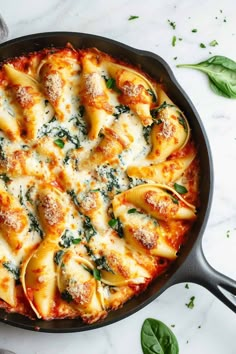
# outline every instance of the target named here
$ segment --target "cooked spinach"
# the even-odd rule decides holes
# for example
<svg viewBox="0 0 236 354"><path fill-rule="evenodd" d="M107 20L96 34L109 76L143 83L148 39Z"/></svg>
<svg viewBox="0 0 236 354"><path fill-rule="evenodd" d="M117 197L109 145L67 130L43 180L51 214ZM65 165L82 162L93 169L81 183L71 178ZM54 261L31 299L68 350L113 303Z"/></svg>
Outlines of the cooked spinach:
<svg viewBox="0 0 236 354"><path fill-rule="evenodd" d="M119 105L115 107L116 111L117 112L112 115L117 119L118 119L121 114L124 113L129 112L130 110L130 108L128 106L124 105L120 104L122 105Z"/></svg>
<svg viewBox="0 0 236 354"><path fill-rule="evenodd" d="M99 257L95 256L92 250L89 246L85 245L86 249L88 254L95 263L99 270L101 270L103 269L114 274L113 270L111 269L106 260L106 257L104 256Z"/></svg>
<svg viewBox="0 0 236 354"><path fill-rule="evenodd" d="M149 318L144 321L142 326L141 333L141 343L142 349L144 354L179 354L179 348L177 340L174 334L169 327L168 327L162 322L155 319Z"/></svg>
<svg viewBox="0 0 236 354"><path fill-rule="evenodd" d="M16 281L19 282L20 278L20 271L19 267L18 267L13 263L9 261L3 263L4 268L5 268L11 273L12 273L13 276Z"/></svg>
<svg viewBox="0 0 236 354"><path fill-rule="evenodd" d="M143 126L143 135L147 144L150 144L150 136L153 125L148 125L150 126Z"/></svg>
<svg viewBox="0 0 236 354"><path fill-rule="evenodd" d="M208 75L210 86L213 91L217 94L229 98L236 98L236 62L226 57L222 56L213 56L207 60L196 64L180 64L176 67L192 68L203 72Z"/></svg>
<svg viewBox="0 0 236 354"><path fill-rule="evenodd" d="M32 205L34 204L33 200L32 199L31 193L32 193L35 187L32 185L32 186L28 188L27 192L25 193L25 197L28 202Z"/></svg>
<svg viewBox="0 0 236 354"><path fill-rule="evenodd" d="M116 218L111 218L113 219L110 219L108 223L110 227L114 229L118 234L120 238L123 238L124 237L124 233L122 224L119 218L115 219Z"/></svg>
<svg viewBox="0 0 236 354"><path fill-rule="evenodd" d="M168 107L177 107L173 104L170 104L165 101L159 106L160 107L155 108L150 111L152 117L155 123L158 124L162 123L162 121L160 119L156 120L157 116L158 116L159 112Z"/></svg>
<svg viewBox="0 0 236 354"><path fill-rule="evenodd" d="M61 294L61 298L65 301L69 303L73 301L73 298L71 294L66 290L64 290Z"/></svg>
<svg viewBox="0 0 236 354"><path fill-rule="evenodd" d="M63 233L61 237L61 241L59 242L59 246L63 248L68 248L73 244L77 244L81 242L81 238L75 238L73 234L67 229L66 229L64 233Z"/></svg>
<svg viewBox="0 0 236 354"><path fill-rule="evenodd" d="M38 232L41 238L43 237L43 232L39 225L37 218L30 212L28 212L28 216L30 221L30 225L29 232L34 231Z"/></svg>
<svg viewBox="0 0 236 354"><path fill-rule="evenodd" d="M0 160L6 160L6 155L4 149L3 151L3 146L4 138L2 137L0 137Z"/></svg>
<svg viewBox="0 0 236 354"><path fill-rule="evenodd" d="M89 242L91 238L95 235L96 235L97 232L93 226L91 222L91 221L90 217L86 216L84 216L84 220L83 225L85 232L85 237L87 241L88 242Z"/></svg>
<svg viewBox="0 0 236 354"><path fill-rule="evenodd" d="M77 198L77 196L74 190L72 189L73 190L68 190L67 192L68 196L69 194L71 198L75 205L78 207L80 206L80 204Z"/></svg>
<svg viewBox="0 0 236 354"><path fill-rule="evenodd" d="M64 251L62 250L60 250L56 252L54 256L54 262L58 265L59 265L61 261L64 254Z"/></svg>
<svg viewBox="0 0 236 354"><path fill-rule="evenodd" d="M152 101L154 104L157 100L156 95L152 89L147 89L147 91L152 98Z"/></svg>
<svg viewBox="0 0 236 354"><path fill-rule="evenodd" d="M87 126L86 122L83 118L85 113L85 107L82 105L80 105L78 109L78 114L73 116L69 119L69 123L70 121L74 121L74 124L78 127L80 131L84 136L87 135Z"/></svg>
<svg viewBox="0 0 236 354"><path fill-rule="evenodd" d="M2 173L4 174L0 174L0 179L2 179L6 186L8 183L8 182L12 181L11 180L7 175L6 173Z"/></svg>
<svg viewBox="0 0 236 354"><path fill-rule="evenodd" d="M44 124L40 130L38 136L40 138L43 136L50 136L61 139L61 138L65 138L74 145L76 149L80 148L80 141L78 136L77 135L73 135L66 129L62 127L58 127L58 126L51 127L51 123L53 123L56 119L54 116L49 122Z"/></svg>

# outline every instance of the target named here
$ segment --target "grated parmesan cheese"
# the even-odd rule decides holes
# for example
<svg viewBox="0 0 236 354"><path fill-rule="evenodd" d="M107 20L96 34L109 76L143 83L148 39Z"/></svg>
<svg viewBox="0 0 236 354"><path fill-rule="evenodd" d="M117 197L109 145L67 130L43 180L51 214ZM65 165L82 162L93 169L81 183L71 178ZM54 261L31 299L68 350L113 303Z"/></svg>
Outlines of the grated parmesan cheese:
<svg viewBox="0 0 236 354"><path fill-rule="evenodd" d="M19 86L16 90L16 97L21 106L25 107L33 102L33 97L29 92L27 87L25 87Z"/></svg>
<svg viewBox="0 0 236 354"><path fill-rule="evenodd" d="M53 226L59 222L61 215L61 211L60 213L59 207L57 203L51 196L47 195L46 196L45 195L41 201L41 204L44 209L44 216L49 225Z"/></svg>
<svg viewBox="0 0 236 354"><path fill-rule="evenodd" d="M45 84L46 93L51 101L54 102L58 99L61 94L62 90L62 80L59 74L59 73L55 72L57 73L50 74L46 77Z"/></svg>
<svg viewBox="0 0 236 354"><path fill-rule="evenodd" d="M5 212L1 210L0 211L0 223L2 223L6 225L8 227L17 232L18 231L21 229L21 222L20 218L18 214L9 212L10 211Z"/></svg>
<svg viewBox="0 0 236 354"><path fill-rule="evenodd" d="M103 89L100 76L98 73L94 72L94 73L84 75L85 81L85 85L86 93L94 98L103 94Z"/></svg>
<svg viewBox="0 0 236 354"><path fill-rule="evenodd" d="M160 132L158 133L161 137L162 136L167 139L172 138L170 137L174 136L175 130L176 132L176 127L172 124L171 124L170 120L166 119L162 119L162 123Z"/></svg>
<svg viewBox="0 0 236 354"><path fill-rule="evenodd" d="M132 84L126 83L128 84L126 84L122 86L122 90L124 94L130 97L136 97L140 95L143 87L140 85L137 86Z"/></svg>
<svg viewBox="0 0 236 354"><path fill-rule="evenodd" d="M137 241L139 241L145 248L150 249L154 248L155 247L157 242L156 237L154 233L148 230L143 227L134 231L133 235Z"/></svg>
<svg viewBox="0 0 236 354"><path fill-rule="evenodd" d="M168 208L170 205L170 201L168 198L168 197L164 199L165 198L157 200L157 196L156 194L151 192L147 192L145 198L146 202L152 206L161 213L165 214L166 213Z"/></svg>
<svg viewBox="0 0 236 354"><path fill-rule="evenodd" d="M82 283L78 283L75 281L70 279L69 284L66 289L70 294L74 300L76 300L82 305L83 305L89 302L91 291L91 287L89 283L88 282Z"/></svg>

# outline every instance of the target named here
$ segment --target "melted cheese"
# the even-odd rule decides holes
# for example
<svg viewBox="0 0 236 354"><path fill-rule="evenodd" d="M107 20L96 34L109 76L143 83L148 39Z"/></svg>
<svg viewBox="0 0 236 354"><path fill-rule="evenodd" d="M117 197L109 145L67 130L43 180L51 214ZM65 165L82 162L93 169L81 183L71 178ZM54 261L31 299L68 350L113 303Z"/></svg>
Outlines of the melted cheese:
<svg viewBox="0 0 236 354"><path fill-rule="evenodd" d="M105 317L109 309L115 309L143 289L157 276L166 270L170 262L174 260L185 235L196 217L194 207L189 204L197 204L198 186L198 167L194 142L189 140L190 131L179 110L156 83L139 70L122 63L95 49L77 50L66 48L58 50L45 50L27 57L15 59L3 66L0 88L0 297L12 311L34 314L39 318L46 319L81 317L88 324ZM175 183L183 185L189 191L181 196L171 189ZM17 292L24 292L24 307ZM151 114L153 109L159 112L155 120Z"/></svg>

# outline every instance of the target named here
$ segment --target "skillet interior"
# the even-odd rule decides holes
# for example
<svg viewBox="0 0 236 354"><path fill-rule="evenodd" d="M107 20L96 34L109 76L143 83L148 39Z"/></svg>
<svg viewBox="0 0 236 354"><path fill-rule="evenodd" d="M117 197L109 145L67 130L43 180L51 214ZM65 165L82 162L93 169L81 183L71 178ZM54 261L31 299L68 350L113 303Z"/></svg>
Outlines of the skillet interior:
<svg viewBox="0 0 236 354"><path fill-rule="evenodd" d="M112 312L103 320L94 324L88 325L84 324L81 320L61 320L45 321L37 320L33 321L21 315L12 313L8 314L3 310L0 310L0 320L12 325L31 330L38 330L48 332L74 332L83 331L100 327L110 324L128 316L145 306L157 297L167 288L176 282L175 274L178 269L184 267L184 263L187 257L194 253L196 248L200 248L202 235L205 228L209 212L211 202L213 185L212 185L213 171L211 157L207 138L199 116L194 107L191 101L183 90L176 81L173 74L168 66L163 59L156 55L145 51L137 50L115 41L98 36L80 33L68 32L53 32L27 36L12 40L0 45L0 61L34 51L53 46L58 47L64 47L68 41L76 48L95 47L115 57L122 59L142 68L147 73L158 81L163 82L167 93L170 97L184 112L189 122L194 139L198 146L200 161L201 180L200 183L200 200L201 208L198 214L198 218L190 232L189 239L178 258L169 271L152 283L145 292L125 303L123 307L117 310Z"/></svg>

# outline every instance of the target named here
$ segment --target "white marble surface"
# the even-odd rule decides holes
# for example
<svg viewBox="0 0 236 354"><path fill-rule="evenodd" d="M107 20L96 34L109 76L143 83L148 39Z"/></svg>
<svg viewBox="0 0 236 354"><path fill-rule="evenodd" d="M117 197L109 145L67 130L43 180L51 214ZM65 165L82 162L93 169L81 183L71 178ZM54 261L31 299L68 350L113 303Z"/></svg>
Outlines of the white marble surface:
<svg viewBox="0 0 236 354"><path fill-rule="evenodd" d="M236 61L236 0L178 0L137 0L132 2L127 0L92 0L88 1L32 0L0 0L0 11L10 28L10 38L33 33L59 30L74 31L96 34L115 39L137 48L149 50L162 56L170 65L179 82L187 92L197 109L205 126L212 147L215 173L215 183L213 204L208 224L203 241L203 246L206 257L213 267L236 280L236 192L235 188L236 172L235 166L236 148L236 101L219 97L210 91L206 77L199 72L175 68L176 63L197 63L209 57L209 53L228 56ZM0 346L13 350L18 354L85 354L117 354L142 353L140 342L140 328L145 318L150 317L158 318L169 325L176 325L172 328L178 339L181 354L213 353L218 354L236 354L235 332L236 324L236 315L206 290L195 284L190 284L190 289L186 289L183 283L169 289L144 309L122 321L104 328L88 332L68 334L47 334L30 332L0 324ZM195 307L191 310L184 306L191 296L196 296ZM177 40L175 48L171 44L173 34L183 41ZM220 44L215 47L207 46L214 38ZM174 31L168 23L168 19L177 23ZM129 15L137 15L140 19L128 21ZM207 45L206 50L199 47L201 42ZM197 34L190 31L194 28L198 28ZM229 237L225 236L229 229Z"/></svg>

